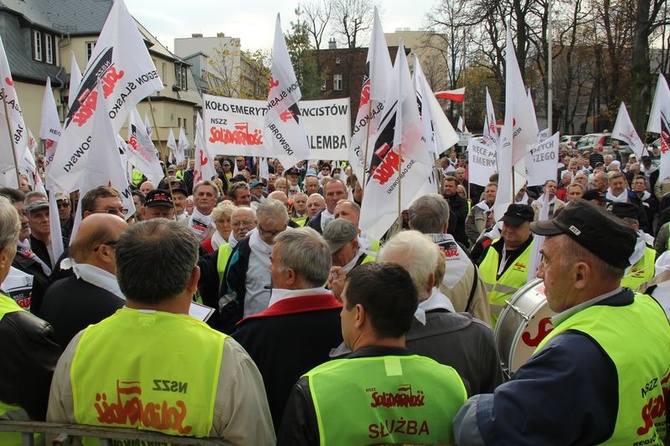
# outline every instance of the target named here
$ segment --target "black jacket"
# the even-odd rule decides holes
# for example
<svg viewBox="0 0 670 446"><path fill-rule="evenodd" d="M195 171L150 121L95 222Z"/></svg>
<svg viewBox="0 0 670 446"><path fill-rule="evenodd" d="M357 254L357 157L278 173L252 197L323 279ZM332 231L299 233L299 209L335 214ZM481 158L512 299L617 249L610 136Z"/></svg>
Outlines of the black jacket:
<svg viewBox="0 0 670 446"><path fill-rule="evenodd" d="M465 232L465 223L468 213L468 205L466 200L457 194L453 195L455 196L445 198L449 205L450 211L449 225L447 232L452 235L457 242L467 245L468 243L468 239Z"/></svg>
<svg viewBox="0 0 670 446"><path fill-rule="evenodd" d="M53 340L53 330L48 323L25 311L23 310L4 314L0 313L0 358L2 358L2 367L0 367L0 401L22 407L33 420L45 421L49 393L52 376L57 362L62 352L60 348ZM0 299L9 298L0 295Z"/></svg>

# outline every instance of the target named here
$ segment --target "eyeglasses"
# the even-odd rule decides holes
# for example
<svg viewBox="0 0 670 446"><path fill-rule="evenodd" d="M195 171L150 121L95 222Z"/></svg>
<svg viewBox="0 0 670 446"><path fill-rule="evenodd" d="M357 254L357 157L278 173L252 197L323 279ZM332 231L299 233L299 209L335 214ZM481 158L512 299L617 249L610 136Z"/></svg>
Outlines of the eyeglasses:
<svg viewBox="0 0 670 446"><path fill-rule="evenodd" d="M99 248L103 245L111 247L113 247L117 244L118 240L115 240L111 241L102 243L95 248L94 248L93 252L98 252Z"/></svg>
<svg viewBox="0 0 670 446"><path fill-rule="evenodd" d="M254 221L244 220L242 221L240 221L232 223L232 227L236 227L235 228L244 226L245 227L249 227L253 225L254 223Z"/></svg>
<svg viewBox="0 0 670 446"><path fill-rule="evenodd" d="M96 210L92 212L95 213L104 213L116 215L120 215L125 216L125 215L128 211L128 209L126 208L107 208L109 209Z"/></svg>
<svg viewBox="0 0 670 446"><path fill-rule="evenodd" d="M66 201L60 201L62 202L57 202L57 206L59 209L68 208L70 205L70 203Z"/></svg>
<svg viewBox="0 0 670 446"><path fill-rule="evenodd" d="M261 236L266 236L273 237L284 231L286 228L286 226L280 230L274 231L267 231L263 229L259 224L257 227L258 231Z"/></svg>

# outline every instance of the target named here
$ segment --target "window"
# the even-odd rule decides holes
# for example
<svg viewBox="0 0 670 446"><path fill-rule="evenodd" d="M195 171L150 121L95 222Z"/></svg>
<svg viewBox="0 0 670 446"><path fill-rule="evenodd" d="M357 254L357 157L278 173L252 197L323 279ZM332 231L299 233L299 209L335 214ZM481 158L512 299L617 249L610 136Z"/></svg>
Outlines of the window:
<svg viewBox="0 0 670 446"><path fill-rule="evenodd" d="M93 52L96 42L92 41L90 41L85 43L86 47L86 59L87 61L91 59L90 58Z"/></svg>
<svg viewBox="0 0 670 446"><path fill-rule="evenodd" d="M33 30L33 58L38 61L42 61L43 59L42 33L37 30Z"/></svg>
<svg viewBox="0 0 670 446"><path fill-rule="evenodd" d="M335 74L333 77L333 90L338 91L342 91L342 88L343 78L341 74Z"/></svg>
<svg viewBox="0 0 670 446"><path fill-rule="evenodd" d="M175 64L175 80L176 78L175 86L179 89L184 90L188 90L187 81L187 71L188 67L184 65Z"/></svg>
<svg viewBox="0 0 670 446"><path fill-rule="evenodd" d="M54 46L53 48L54 41L53 36L49 34L44 34L45 40L44 44L45 50L45 62L49 64L54 64Z"/></svg>

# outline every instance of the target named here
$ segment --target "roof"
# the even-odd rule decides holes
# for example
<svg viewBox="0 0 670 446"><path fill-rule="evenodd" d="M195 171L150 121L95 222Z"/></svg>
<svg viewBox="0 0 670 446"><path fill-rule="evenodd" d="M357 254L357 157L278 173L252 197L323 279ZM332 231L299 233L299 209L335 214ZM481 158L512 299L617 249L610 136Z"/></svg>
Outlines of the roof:
<svg viewBox="0 0 670 446"><path fill-rule="evenodd" d="M98 34L101 30L112 5L112 0L0 0L0 9L7 9L19 14L25 20L31 24L64 34L76 35L81 34Z"/></svg>

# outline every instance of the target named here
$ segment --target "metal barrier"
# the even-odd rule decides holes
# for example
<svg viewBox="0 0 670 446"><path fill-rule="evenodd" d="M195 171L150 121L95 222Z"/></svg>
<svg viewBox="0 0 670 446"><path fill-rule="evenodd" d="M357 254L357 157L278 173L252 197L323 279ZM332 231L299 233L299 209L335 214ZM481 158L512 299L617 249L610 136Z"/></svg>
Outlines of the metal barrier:
<svg viewBox="0 0 670 446"><path fill-rule="evenodd" d="M81 443L78 441L81 437L98 438L101 446L116 446L120 445L137 446L180 445L200 445L204 446L217 445L229 445L232 444L222 439L214 438L201 438L172 436L156 432L125 428L114 428L72 424L62 424L31 421L8 421L2 420L0 424L0 432L13 432L21 434L22 446L35 446L34 434L44 434L49 440L49 444L59 446L66 446Z"/></svg>

